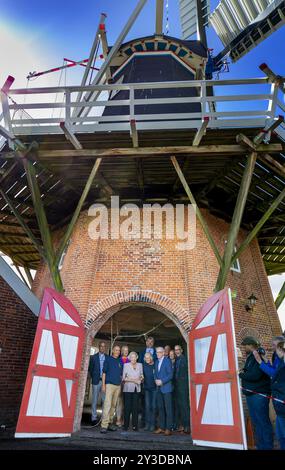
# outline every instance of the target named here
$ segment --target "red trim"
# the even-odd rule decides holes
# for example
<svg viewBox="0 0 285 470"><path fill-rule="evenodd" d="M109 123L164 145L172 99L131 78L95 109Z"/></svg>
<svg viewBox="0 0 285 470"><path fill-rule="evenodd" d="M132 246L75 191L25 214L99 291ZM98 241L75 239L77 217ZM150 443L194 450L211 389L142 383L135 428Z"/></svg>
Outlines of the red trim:
<svg viewBox="0 0 285 470"><path fill-rule="evenodd" d="M18 420L16 433L71 433L73 429L73 425L75 410L78 385L78 381L81 365L85 333L83 324L79 314L75 308L67 298L63 295L50 288L46 288L44 292L34 343L29 366ZM42 377L57 378L59 382L60 395L63 414L63 418L42 417L26 416L34 375ZM78 345L74 369L68 369L63 366L58 333L75 336L78 337ZM43 330L51 331L53 339L56 367L36 364ZM60 305L78 326L78 327L61 323L56 321L54 305L54 299ZM65 380L73 380L73 383L70 398L70 403L68 406L68 400ZM48 307L50 319L45 319L46 310Z"/></svg>
<svg viewBox="0 0 285 470"><path fill-rule="evenodd" d="M1 90L3 93L7 93L15 80L15 78L14 77L9 75L6 80Z"/></svg>

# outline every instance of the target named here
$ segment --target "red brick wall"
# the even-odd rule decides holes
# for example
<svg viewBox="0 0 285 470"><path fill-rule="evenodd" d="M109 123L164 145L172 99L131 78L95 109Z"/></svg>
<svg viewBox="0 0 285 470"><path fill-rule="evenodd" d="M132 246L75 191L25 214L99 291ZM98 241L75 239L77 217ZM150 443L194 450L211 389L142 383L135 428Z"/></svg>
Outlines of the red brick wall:
<svg viewBox="0 0 285 470"><path fill-rule="evenodd" d="M67 297L74 303L86 324L90 326L94 321L99 325L104 311L124 300L124 295L130 291L145 290L153 297L162 298L172 304L171 311L177 306L176 316L178 323L185 330L189 329L195 315L202 304L213 292L219 269L217 261L203 232L201 225L197 221L197 246L191 251L177 251L175 247L177 240L150 241L146 240L105 240L95 241L90 239L88 233L88 225L92 219L85 212L82 213L73 233L61 273ZM238 339L248 328L263 340L265 347L270 345L271 336L280 333L281 329L267 276L264 267L257 240L254 240L240 257L241 273L231 271L226 284L236 292L237 296L233 303L236 331ZM223 252L229 227L227 223L204 210L202 211L221 254ZM37 273L33 288L34 292L41 298L44 286L52 285L46 266L43 264ZM244 307L251 292L258 298L257 306L254 312L247 312ZM238 246L246 236L245 231L239 231ZM153 304L159 304L154 298Z"/></svg>
<svg viewBox="0 0 285 470"><path fill-rule="evenodd" d="M0 345L1 349L0 356L0 424L9 425L15 425L18 417L25 382L37 324L37 318L17 296L0 276Z"/></svg>
<svg viewBox="0 0 285 470"><path fill-rule="evenodd" d="M79 425L85 387L91 339L111 315L118 310L120 305L132 302L151 305L167 314L176 324L185 335L200 307L213 292L218 274L219 266L201 227L197 220L197 245L192 251L178 251L175 247L177 240L148 241L140 240L105 240L95 241L89 238L88 225L92 219L84 212L80 217L73 233L61 272L66 294L78 310L88 329L81 374L75 428L78 429ZM265 348L270 349L272 336L280 334L281 328L267 276L264 267L257 240L254 240L240 257L241 273L230 272L226 284L237 293L233 306L236 334L238 346L245 335L251 334L257 336L262 342ZM223 253L229 227L227 223L203 210L203 214L221 254ZM33 288L37 296L41 297L43 288L51 284L46 265L43 264L37 273ZM258 299L254 312L247 312L245 306L248 296L254 293ZM247 235L244 231L240 231L237 246L241 243Z"/></svg>

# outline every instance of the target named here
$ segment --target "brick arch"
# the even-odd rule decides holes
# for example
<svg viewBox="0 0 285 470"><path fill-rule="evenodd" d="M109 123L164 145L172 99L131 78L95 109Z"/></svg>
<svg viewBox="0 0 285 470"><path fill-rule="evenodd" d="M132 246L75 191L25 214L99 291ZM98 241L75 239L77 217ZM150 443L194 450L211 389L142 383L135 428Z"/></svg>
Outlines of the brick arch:
<svg viewBox="0 0 285 470"><path fill-rule="evenodd" d="M87 318L85 323L86 329L86 337L79 383L78 394L75 415L74 428L74 432L80 430L81 420L82 415L90 354L90 349L93 337L97 334L100 329L109 318L121 309L129 305L138 305L150 307L163 313L171 320L179 330L188 347L188 332L190 329L192 315L189 312L167 296L160 293L149 290L127 290L116 292L89 306Z"/></svg>
<svg viewBox="0 0 285 470"><path fill-rule="evenodd" d="M88 334L94 337L103 325L117 312L123 307L130 305L137 305L150 307L163 313L171 320L179 330L184 339L187 341L187 333L190 329L191 317L189 312L167 296L160 293L149 290L128 290L124 291L118 291L89 306L86 323L86 327L89 329Z"/></svg>
<svg viewBox="0 0 285 470"><path fill-rule="evenodd" d="M261 344L262 342L262 338L264 335L265 331L261 332L256 328L249 326L247 327L243 327L236 335L236 337L238 345L242 342L243 338L247 336L252 336L256 338ZM266 328L267 331L266 332L269 336L270 337L271 336L271 332Z"/></svg>

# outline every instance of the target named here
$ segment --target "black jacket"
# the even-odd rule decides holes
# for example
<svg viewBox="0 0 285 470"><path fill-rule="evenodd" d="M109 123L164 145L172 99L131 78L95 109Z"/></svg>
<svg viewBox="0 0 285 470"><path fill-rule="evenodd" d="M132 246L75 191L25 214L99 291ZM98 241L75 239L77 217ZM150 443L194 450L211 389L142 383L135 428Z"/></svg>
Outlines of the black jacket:
<svg viewBox="0 0 285 470"><path fill-rule="evenodd" d="M174 369L174 379L175 387L177 388L181 387L182 388L188 388L188 366L187 361L184 355L181 355L179 359L176 359Z"/></svg>
<svg viewBox="0 0 285 470"><path fill-rule="evenodd" d="M269 376L266 375L260 368L259 364L252 353L250 353L247 358L245 364L243 371L238 375L241 379L242 383L242 387L254 391L252 392L257 392L269 395L271 393L270 380ZM243 390L244 395L248 396L252 395L250 392Z"/></svg>
<svg viewBox="0 0 285 470"><path fill-rule="evenodd" d="M282 361L279 365L275 375L273 376L271 384L272 392L272 397L275 398L285 401L285 364L283 360ZM285 404L273 400L274 409L275 409L277 415L284 417L285 417Z"/></svg>

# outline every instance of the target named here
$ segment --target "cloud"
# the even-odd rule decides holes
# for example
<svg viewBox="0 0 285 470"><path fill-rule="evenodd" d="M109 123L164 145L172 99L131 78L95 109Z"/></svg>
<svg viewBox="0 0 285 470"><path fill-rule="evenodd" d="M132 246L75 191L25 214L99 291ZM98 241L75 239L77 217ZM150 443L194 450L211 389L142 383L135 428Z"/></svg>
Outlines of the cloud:
<svg viewBox="0 0 285 470"><path fill-rule="evenodd" d="M282 286L285 281L285 274L281 274L283 275L276 275L270 276L268 277L274 299L276 299L277 296ZM284 301L278 310L279 317L282 327L283 330L285 330L285 301Z"/></svg>

